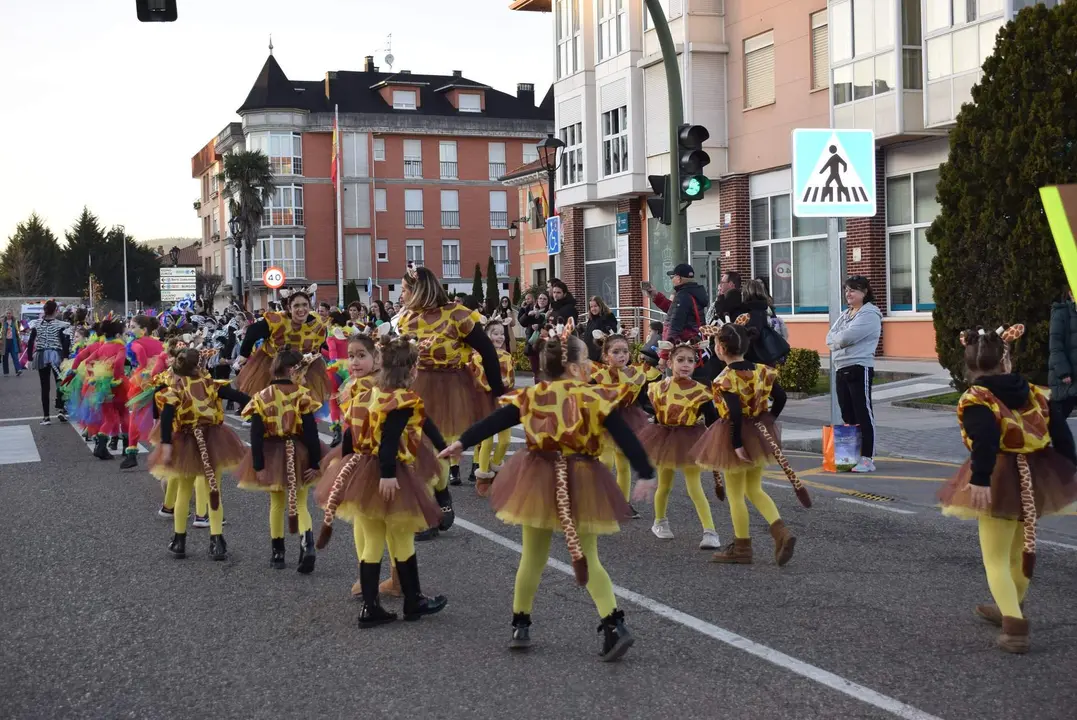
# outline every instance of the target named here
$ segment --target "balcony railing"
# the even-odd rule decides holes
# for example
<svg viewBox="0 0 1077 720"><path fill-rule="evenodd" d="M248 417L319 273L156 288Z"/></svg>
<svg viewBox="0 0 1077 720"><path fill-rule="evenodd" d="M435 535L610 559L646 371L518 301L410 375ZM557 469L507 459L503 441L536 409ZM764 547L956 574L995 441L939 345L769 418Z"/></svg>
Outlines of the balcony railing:
<svg viewBox="0 0 1077 720"><path fill-rule="evenodd" d="M502 162L489 162L489 180L497 180L506 174L506 164Z"/></svg>
<svg viewBox="0 0 1077 720"><path fill-rule="evenodd" d="M510 269L510 263L506 261L502 262L495 262L495 267L497 277L508 277Z"/></svg>
<svg viewBox="0 0 1077 720"><path fill-rule="evenodd" d="M441 225L443 228L458 229L460 226L460 215L459 211L453 211L441 210Z"/></svg>
<svg viewBox="0 0 1077 720"><path fill-rule="evenodd" d="M443 271L442 276L445 278L460 278L460 260L445 260L443 263Z"/></svg>
<svg viewBox="0 0 1077 720"><path fill-rule="evenodd" d="M406 159L404 161L404 178L422 178L422 163L421 159Z"/></svg>
<svg viewBox="0 0 1077 720"><path fill-rule="evenodd" d="M423 228L423 210L405 210L405 222L406 228Z"/></svg>
<svg viewBox="0 0 1077 720"><path fill-rule="evenodd" d="M301 258L273 258L267 259L255 257L251 259L255 280L259 281L265 270L270 267L280 267L284 272L286 277L290 280L294 278L305 278L305 259Z"/></svg>
<svg viewBox="0 0 1077 720"><path fill-rule="evenodd" d="M458 179L458 163L455 161L440 161L440 177L443 179Z"/></svg>
<svg viewBox="0 0 1077 720"><path fill-rule="evenodd" d="M490 211L490 225L491 229L508 229L508 215L507 211Z"/></svg>

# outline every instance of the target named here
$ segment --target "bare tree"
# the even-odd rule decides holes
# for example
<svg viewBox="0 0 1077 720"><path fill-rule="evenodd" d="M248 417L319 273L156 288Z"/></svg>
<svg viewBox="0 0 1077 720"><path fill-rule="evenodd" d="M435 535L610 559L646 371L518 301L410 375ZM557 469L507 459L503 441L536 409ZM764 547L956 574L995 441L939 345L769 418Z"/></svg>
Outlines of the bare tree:
<svg viewBox="0 0 1077 720"><path fill-rule="evenodd" d="M198 296L207 302L207 307L212 308L213 300L218 292L223 282L223 278L220 274L208 273L199 270L196 274L196 282L198 289Z"/></svg>
<svg viewBox="0 0 1077 720"><path fill-rule="evenodd" d="M19 295L27 296L35 294L40 288L44 279L44 274L34 261L32 255L22 243L11 243L4 253L0 265L0 278L5 286Z"/></svg>

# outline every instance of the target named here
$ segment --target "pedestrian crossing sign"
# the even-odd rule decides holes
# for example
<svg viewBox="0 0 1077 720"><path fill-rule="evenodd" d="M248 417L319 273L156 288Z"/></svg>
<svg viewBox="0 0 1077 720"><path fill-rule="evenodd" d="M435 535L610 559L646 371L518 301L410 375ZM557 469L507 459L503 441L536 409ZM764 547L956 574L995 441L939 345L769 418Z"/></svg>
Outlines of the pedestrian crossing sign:
<svg viewBox="0 0 1077 720"><path fill-rule="evenodd" d="M876 171L874 133L869 130L841 130L825 128L821 129L795 129L792 134L793 146L793 215L800 218L815 217L871 217L877 213L875 178Z"/></svg>

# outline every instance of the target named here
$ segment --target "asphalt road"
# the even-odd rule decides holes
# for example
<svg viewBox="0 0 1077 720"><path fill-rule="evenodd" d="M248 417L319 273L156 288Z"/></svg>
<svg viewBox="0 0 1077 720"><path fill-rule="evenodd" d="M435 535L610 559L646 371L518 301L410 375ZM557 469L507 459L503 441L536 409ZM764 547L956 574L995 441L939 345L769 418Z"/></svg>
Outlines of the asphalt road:
<svg viewBox="0 0 1077 720"><path fill-rule="evenodd" d="M801 510L783 478L773 473L771 493L799 540L795 559L784 569L774 567L765 523L753 513L756 565L717 567L697 547L701 530L682 487L675 488L669 513L676 539L660 542L650 532L649 514L601 543L604 563L617 586L637 644L620 664L597 662L597 615L587 594L564 572L567 554L557 541L534 608L534 649L524 656L507 651L519 532L500 523L468 487L456 492L459 524L438 540L418 547L424 591L447 593L450 607L436 617L361 632L356 626L358 603L349 596L357 568L347 526L341 526L310 577L294 572L298 540L288 538L288 571L268 569L267 498L224 483L230 562L214 563L207 558L208 530L189 529L188 560L174 561L166 553L172 523L156 518L160 487L144 470L121 474L115 462L96 461L71 426L38 427L37 377L0 378L0 459L27 452L16 442L28 432L41 460L0 465L0 578L0 718L372 717L581 718L823 718L1070 719L1077 700L1071 672L1077 665L1077 624L1070 614L1077 586L1077 518L1061 518L1045 532L1028 604L1034 652L1019 658L994 650L995 630L972 617L972 605L988 599L974 526L943 518L932 508L932 492L948 468L933 464L880 462L879 476L866 478L815 473L818 457L797 456L816 501L812 510ZM713 503L723 541L733 534L725 505Z"/></svg>

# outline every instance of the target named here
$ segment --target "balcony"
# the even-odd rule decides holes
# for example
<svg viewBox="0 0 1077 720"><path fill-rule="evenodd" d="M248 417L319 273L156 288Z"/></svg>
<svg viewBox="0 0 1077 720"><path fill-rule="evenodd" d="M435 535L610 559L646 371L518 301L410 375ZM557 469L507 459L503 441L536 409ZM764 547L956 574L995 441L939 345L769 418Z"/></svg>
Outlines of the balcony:
<svg viewBox="0 0 1077 720"><path fill-rule="evenodd" d="M405 224L406 228L423 228L423 210L405 210Z"/></svg>
<svg viewBox="0 0 1077 720"><path fill-rule="evenodd" d="M490 211L490 229L508 229L508 215L507 211Z"/></svg>
<svg viewBox="0 0 1077 720"><path fill-rule="evenodd" d="M440 161L440 175L441 179L458 179L458 163L455 161Z"/></svg>
<svg viewBox="0 0 1077 720"><path fill-rule="evenodd" d="M442 228L451 229L456 229L460 228L460 214L458 210L457 211L441 210L441 224Z"/></svg>
<svg viewBox="0 0 1077 720"><path fill-rule="evenodd" d="M423 178L422 167L422 163L421 159L411 159L405 158L404 163L404 178Z"/></svg>
<svg viewBox="0 0 1077 720"><path fill-rule="evenodd" d="M442 278L460 278L460 260L444 260L443 263Z"/></svg>
<svg viewBox="0 0 1077 720"><path fill-rule="evenodd" d="M510 273L510 263L507 261L499 262L495 261L495 269L497 277L508 277Z"/></svg>
<svg viewBox="0 0 1077 720"><path fill-rule="evenodd" d="M489 162L489 180L497 180L506 174L506 164L503 162Z"/></svg>

